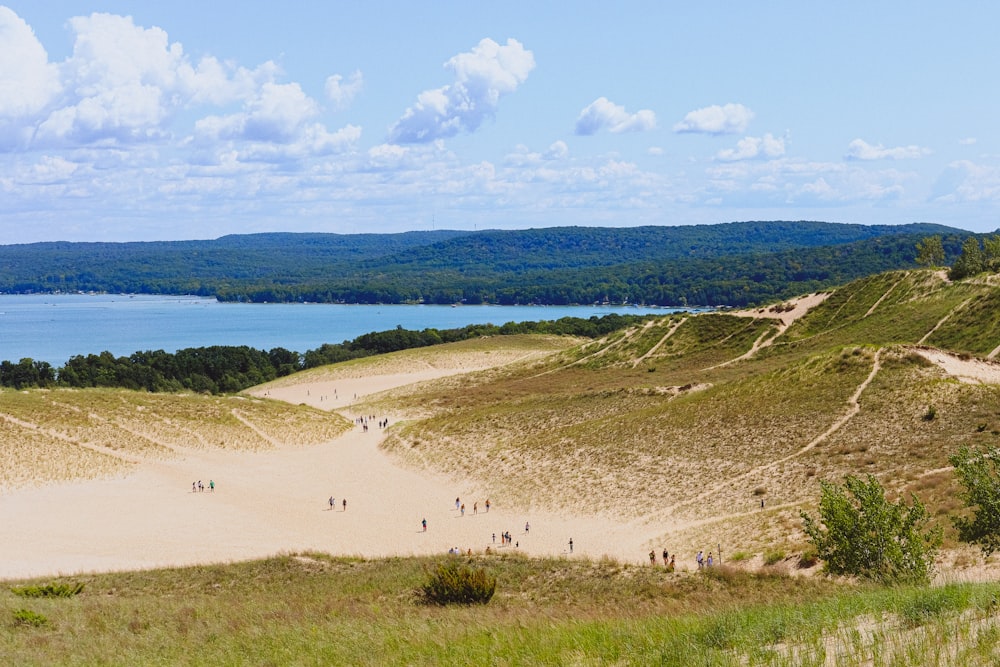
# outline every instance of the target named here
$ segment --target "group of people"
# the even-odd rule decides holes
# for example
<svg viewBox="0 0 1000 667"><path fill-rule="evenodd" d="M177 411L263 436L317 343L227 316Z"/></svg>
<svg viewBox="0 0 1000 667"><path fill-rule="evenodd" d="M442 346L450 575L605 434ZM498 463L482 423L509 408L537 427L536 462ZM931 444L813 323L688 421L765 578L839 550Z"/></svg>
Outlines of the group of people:
<svg viewBox="0 0 1000 667"><path fill-rule="evenodd" d="M363 432L367 432L369 421L375 421L375 415L370 415L366 416L362 416L355 418L355 424L361 426ZM387 428L389 422L388 418L377 420L378 427L381 429Z"/></svg>
<svg viewBox="0 0 1000 667"><path fill-rule="evenodd" d="M335 510L336 503L335 499L332 495L328 500L331 511ZM346 511L347 503L346 497L342 501L342 505L343 511Z"/></svg>
<svg viewBox="0 0 1000 667"><path fill-rule="evenodd" d="M664 567L666 567L668 571L674 571L675 567L675 554L673 555L669 554L667 549L663 549L662 554L662 559ZM656 565L656 554L654 550L649 551L649 559L651 565Z"/></svg>
<svg viewBox="0 0 1000 667"><path fill-rule="evenodd" d="M456 497L455 502L455 509L460 511L462 517L465 515L465 504L461 502L460 497ZM489 498L487 498L484 504L486 512L488 513L491 506L491 502ZM478 501L473 503L473 514L478 514ZM385 420L386 425L389 420Z"/></svg>
<svg viewBox="0 0 1000 667"><path fill-rule="evenodd" d="M709 552L706 559L702 551L700 549L696 556L696 560L697 566L700 570L706 567L712 567L714 564L713 552Z"/></svg>
<svg viewBox="0 0 1000 667"><path fill-rule="evenodd" d="M201 480L192 483L192 492L204 492L206 487ZM209 492L214 492L215 485L214 480L210 480L208 486Z"/></svg>

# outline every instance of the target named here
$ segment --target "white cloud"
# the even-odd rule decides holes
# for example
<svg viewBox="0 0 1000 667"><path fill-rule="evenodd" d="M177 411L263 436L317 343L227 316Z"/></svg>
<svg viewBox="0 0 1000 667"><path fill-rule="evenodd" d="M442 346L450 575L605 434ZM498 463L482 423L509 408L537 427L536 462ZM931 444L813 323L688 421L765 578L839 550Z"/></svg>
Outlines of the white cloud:
<svg viewBox="0 0 1000 667"><path fill-rule="evenodd" d="M730 103L723 106L714 105L695 110L686 114L683 120L674 125L674 131L680 133L730 134L745 132L754 115L752 111L741 104Z"/></svg>
<svg viewBox="0 0 1000 667"><path fill-rule="evenodd" d="M784 155L785 151L784 138L775 138L770 132L761 137L745 137L738 142L736 147L732 149L725 149L718 152L716 159L723 161L736 161L760 158L775 158Z"/></svg>
<svg viewBox="0 0 1000 667"><path fill-rule="evenodd" d="M859 138L850 142L845 158L849 160L858 160L901 159L914 159L930 154L931 150L913 145L903 147L885 148L881 144L872 145Z"/></svg>
<svg viewBox="0 0 1000 667"><path fill-rule="evenodd" d="M974 137L967 137L959 140L959 144L965 146L975 145L978 141L978 139Z"/></svg>
<svg viewBox="0 0 1000 667"><path fill-rule="evenodd" d="M490 39L483 39L472 51L456 55L444 65L455 74L455 83L420 93L417 100L389 130L388 140L393 143L426 143L436 139L454 136L461 131L474 132L484 120L495 113L501 96L514 92L536 65L532 52L527 50L516 40L508 39L506 45L501 45Z"/></svg>
<svg viewBox="0 0 1000 667"><path fill-rule="evenodd" d="M363 86L363 79L361 71L354 71L349 78L345 80L343 76L336 74L327 78L325 86L325 91L327 96L338 110L346 108L350 105L354 98L361 90Z"/></svg>
<svg viewBox="0 0 1000 667"><path fill-rule="evenodd" d="M47 106L60 91L57 68L48 62L47 53L28 25L9 8L0 5L0 121L37 113Z"/></svg>
<svg viewBox="0 0 1000 667"><path fill-rule="evenodd" d="M966 160L959 160L949 164L939 177L935 183L931 197L933 201L948 203L965 202L993 202L1000 201L1000 169L994 166L985 166Z"/></svg>
<svg viewBox="0 0 1000 667"><path fill-rule="evenodd" d="M656 128L656 120L654 112L650 110L641 110L632 114L628 113L623 106L617 105L604 97L600 97L582 110L576 122L575 131L576 135L592 135L606 127L611 133L619 133L635 131L647 131Z"/></svg>

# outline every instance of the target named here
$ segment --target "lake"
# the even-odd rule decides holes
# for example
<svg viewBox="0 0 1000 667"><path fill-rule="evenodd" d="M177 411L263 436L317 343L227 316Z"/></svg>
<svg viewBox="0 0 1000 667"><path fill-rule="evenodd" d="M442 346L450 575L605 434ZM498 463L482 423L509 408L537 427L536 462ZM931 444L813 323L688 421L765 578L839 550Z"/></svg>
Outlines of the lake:
<svg viewBox="0 0 1000 667"><path fill-rule="evenodd" d="M585 318L615 313L630 314L669 313L672 309L625 306L490 306L294 304L259 304L219 303L215 299L183 296L61 294L57 295L0 295L0 360L18 361L26 357L60 366L73 356L109 351L117 357L148 350L174 352L179 349L215 345L244 345L264 350L280 347L302 353L326 343L340 343L370 332L397 328L419 330L427 328L448 329L474 324L553 320L568 316Z"/></svg>

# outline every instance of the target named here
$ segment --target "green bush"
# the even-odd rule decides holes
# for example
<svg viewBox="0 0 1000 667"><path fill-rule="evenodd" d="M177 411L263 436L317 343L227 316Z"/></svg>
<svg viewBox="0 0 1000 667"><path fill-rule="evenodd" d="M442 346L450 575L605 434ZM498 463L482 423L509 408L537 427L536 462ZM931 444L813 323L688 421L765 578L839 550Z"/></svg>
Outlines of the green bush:
<svg viewBox="0 0 1000 667"><path fill-rule="evenodd" d="M13 620L15 626L24 627L42 627L47 625L49 621L46 617L30 610L24 609L18 609L13 612Z"/></svg>
<svg viewBox="0 0 1000 667"><path fill-rule="evenodd" d="M866 479L847 475L844 487L821 481L820 517L818 521L803 511L804 530L828 573L851 575L884 583L928 583L931 577L935 555L942 539L941 528L929 526L930 518L923 504L914 496L909 507L902 500L893 504L885 498L884 489L874 476L868 475Z"/></svg>
<svg viewBox="0 0 1000 667"><path fill-rule="evenodd" d="M12 587L11 590L17 596L30 598L43 598L52 597L67 598L72 597L83 591L84 583L69 584L63 583L61 584L48 584L40 586L31 585L20 587Z"/></svg>
<svg viewBox="0 0 1000 667"><path fill-rule="evenodd" d="M496 578L482 569L474 569L453 561L438 565L428 581L421 589L426 601L437 604L486 604L495 593Z"/></svg>

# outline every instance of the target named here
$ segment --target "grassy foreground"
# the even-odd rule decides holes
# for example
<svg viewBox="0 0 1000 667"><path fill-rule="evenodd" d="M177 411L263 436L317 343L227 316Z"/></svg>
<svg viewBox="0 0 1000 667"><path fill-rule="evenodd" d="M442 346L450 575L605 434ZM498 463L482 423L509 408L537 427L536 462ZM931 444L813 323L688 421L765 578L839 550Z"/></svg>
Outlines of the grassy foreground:
<svg viewBox="0 0 1000 667"><path fill-rule="evenodd" d="M568 559L533 560L514 556L470 559L498 577L497 596L487 605L440 607L423 603L417 591L438 559L359 560L304 553L239 564L74 577L61 582L85 583L82 593L72 598L25 598L14 594L15 582L7 582L0 594L0 660L3 664L130 665L182 664L491 665L825 665L993 664L1000 649L1000 625L996 616L998 584L963 584L934 588L880 588L849 585L813 577L792 577L779 570L750 573L720 567L700 573L668 573L662 568Z"/></svg>

